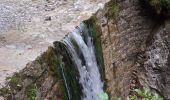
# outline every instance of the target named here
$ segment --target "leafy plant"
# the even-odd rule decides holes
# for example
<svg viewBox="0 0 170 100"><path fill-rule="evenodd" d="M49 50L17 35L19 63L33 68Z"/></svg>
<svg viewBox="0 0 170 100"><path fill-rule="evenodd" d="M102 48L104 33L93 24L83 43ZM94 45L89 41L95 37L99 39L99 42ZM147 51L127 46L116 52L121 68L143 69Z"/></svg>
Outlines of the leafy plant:
<svg viewBox="0 0 170 100"><path fill-rule="evenodd" d="M168 10L170 6L170 0L144 0L147 2L151 5L151 7L155 9L157 13L158 14L162 14L160 13L164 10Z"/></svg>
<svg viewBox="0 0 170 100"><path fill-rule="evenodd" d="M146 88L142 89L144 90L138 89L133 90L138 93L137 94L143 98L150 97L151 95L150 91L148 91L150 90Z"/></svg>
<svg viewBox="0 0 170 100"><path fill-rule="evenodd" d="M167 32L169 32L170 34L170 23L167 23L165 27Z"/></svg>
<svg viewBox="0 0 170 100"><path fill-rule="evenodd" d="M128 100L138 100L137 96L133 96L129 98L128 96Z"/></svg>
<svg viewBox="0 0 170 100"><path fill-rule="evenodd" d="M11 77L7 77L7 79L6 79L9 83L10 88L13 90L17 90L21 89L22 86L20 77L18 75L14 75Z"/></svg>
<svg viewBox="0 0 170 100"><path fill-rule="evenodd" d="M27 87L25 92L27 96L28 99L31 100L35 100L36 96L36 91L37 93L35 85L32 85Z"/></svg>
<svg viewBox="0 0 170 100"><path fill-rule="evenodd" d="M137 94L139 97L140 98L142 98L142 100L163 100L163 98L162 98L157 94L156 93L153 95L148 88L144 88L143 90L139 89L134 89L134 90ZM138 100L137 97L134 96L129 99L131 100Z"/></svg>
<svg viewBox="0 0 170 100"><path fill-rule="evenodd" d="M108 94L104 92L96 95L101 99L99 100L109 100Z"/></svg>
<svg viewBox="0 0 170 100"><path fill-rule="evenodd" d="M170 4L170 0L165 0L165 2L169 5Z"/></svg>
<svg viewBox="0 0 170 100"><path fill-rule="evenodd" d="M0 96L7 96L11 94L11 91L7 88L3 87L1 88L0 89Z"/></svg>

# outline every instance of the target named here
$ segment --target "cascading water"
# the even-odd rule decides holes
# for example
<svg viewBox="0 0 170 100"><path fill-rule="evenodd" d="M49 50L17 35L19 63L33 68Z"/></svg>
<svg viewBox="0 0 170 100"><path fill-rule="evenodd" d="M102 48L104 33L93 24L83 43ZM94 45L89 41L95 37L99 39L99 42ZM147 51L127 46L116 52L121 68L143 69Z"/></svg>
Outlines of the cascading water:
<svg viewBox="0 0 170 100"><path fill-rule="evenodd" d="M79 28L78 26L73 32L63 39L62 43L64 44L68 52L71 57L71 61L73 62L74 66L77 70L79 74L78 77L79 84L81 85L82 96L81 97L82 100L100 100L99 96L98 95L104 92L103 89L103 83L101 80L101 76L99 71L99 67L96 60L94 44L93 43L93 38L90 36L89 31L85 24L82 23ZM66 82L65 84L67 84Z"/></svg>

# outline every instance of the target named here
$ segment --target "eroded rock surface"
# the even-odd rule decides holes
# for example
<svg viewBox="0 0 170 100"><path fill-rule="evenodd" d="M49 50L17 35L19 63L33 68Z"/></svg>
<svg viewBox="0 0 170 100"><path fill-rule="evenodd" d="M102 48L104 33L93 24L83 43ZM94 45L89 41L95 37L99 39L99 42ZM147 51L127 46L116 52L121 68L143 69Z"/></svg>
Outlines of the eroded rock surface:
<svg viewBox="0 0 170 100"><path fill-rule="evenodd" d="M103 51L105 66L105 71L107 83L107 91L111 94L111 98L115 98L122 97L124 100L128 96L133 94L132 88L148 87L152 90L157 92L166 99L169 100L170 93L169 72L169 32L169 27L167 15L162 14L153 14L152 11L155 12L150 6L146 5L147 3L141 0L112 0L105 8L105 9L97 14L97 22L99 27L102 31L102 35L101 35ZM113 5L109 8L112 1ZM110 11L107 9L112 9ZM113 12L112 16L108 16L112 14Z"/></svg>

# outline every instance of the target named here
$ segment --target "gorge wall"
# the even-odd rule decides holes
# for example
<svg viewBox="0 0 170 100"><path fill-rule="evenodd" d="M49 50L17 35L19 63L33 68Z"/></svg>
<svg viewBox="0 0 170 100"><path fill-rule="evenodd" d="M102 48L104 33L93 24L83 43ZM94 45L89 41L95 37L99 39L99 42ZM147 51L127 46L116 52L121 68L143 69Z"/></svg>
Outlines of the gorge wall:
<svg viewBox="0 0 170 100"><path fill-rule="evenodd" d="M100 10L94 15L89 19L84 22L92 26L96 33L97 41L100 41L103 52L97 56L102 60L102 56L103 54L104 66L104 70L103 77L106 77L104 82L106 91L109 95L111 100L121 97L125 100L128 95L133 95L132 89L135 88L147 87L151 89L153 93L156 92L162 96L166 100L170 100L170 84L169 51L169 47L170 41L169 37L170 29L170 23L168 17L168 12L164 13L157 13L158 11L144 0L112 0L105 5L104 9ZM33 98L37 100L47 99L48 100L52 99L63 100L67 100L66 92L64 88L63 81L59 73L60 73L58 68L59 64L57 58L58 56L56 51L60 48L56 47L51 47L43 54L34 61L28 64L27 64L26 68L17 73L13 77L8 78L7 87L2 88L0 92L6 99L11 100L11 98L18 100L25 100ZM100 51L100 45L98 49L96 49ZM168 8L164 8L165 10L170 9Z"/></svg>
<svg viewBox="0 0 170 100"><path fill-rule="evenodd" d="M168 12L165 11L170 8L163 8L161 5L159 9L163 9L163 12L157 13L157 8L149 4L148 1L136 0L117 0L111 2L106 5L105 9L97 14L97 24L101 29L102 33L100 36L102 44L104 58L106 79L107 85L107 91L111 94L111 98L120 97L126 97L133 94L132 89L143 86L148 87L157 92L161 94L166 100L170 99L170 95L169 70L169 34ZM165 15L164 10L166 13Z"/></svg>

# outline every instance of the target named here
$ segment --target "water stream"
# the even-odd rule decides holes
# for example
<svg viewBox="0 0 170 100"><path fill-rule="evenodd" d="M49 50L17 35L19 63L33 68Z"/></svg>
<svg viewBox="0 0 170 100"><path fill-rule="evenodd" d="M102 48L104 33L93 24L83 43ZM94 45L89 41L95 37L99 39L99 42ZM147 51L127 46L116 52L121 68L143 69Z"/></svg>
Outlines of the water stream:
<svg viewBox="0 0 170 100"><path fill-rule="evenodd" d="M104 92L103 89L103 82L101 81L101 77L99 69L99 65L97 63L96 58L94 45L93 40L94 39L90 36L89 31L85 24L82 23L79 28L78 26L71 34L70 34L63 39L62 43L65 45L68 52L71 57L71 61L72 61L79 74L77 77L79 82L78 82L81 86L82 95L81 98L83 100L100 100L99 96L98 95ZM66 82L65 84L67 84Z"/></svg>

